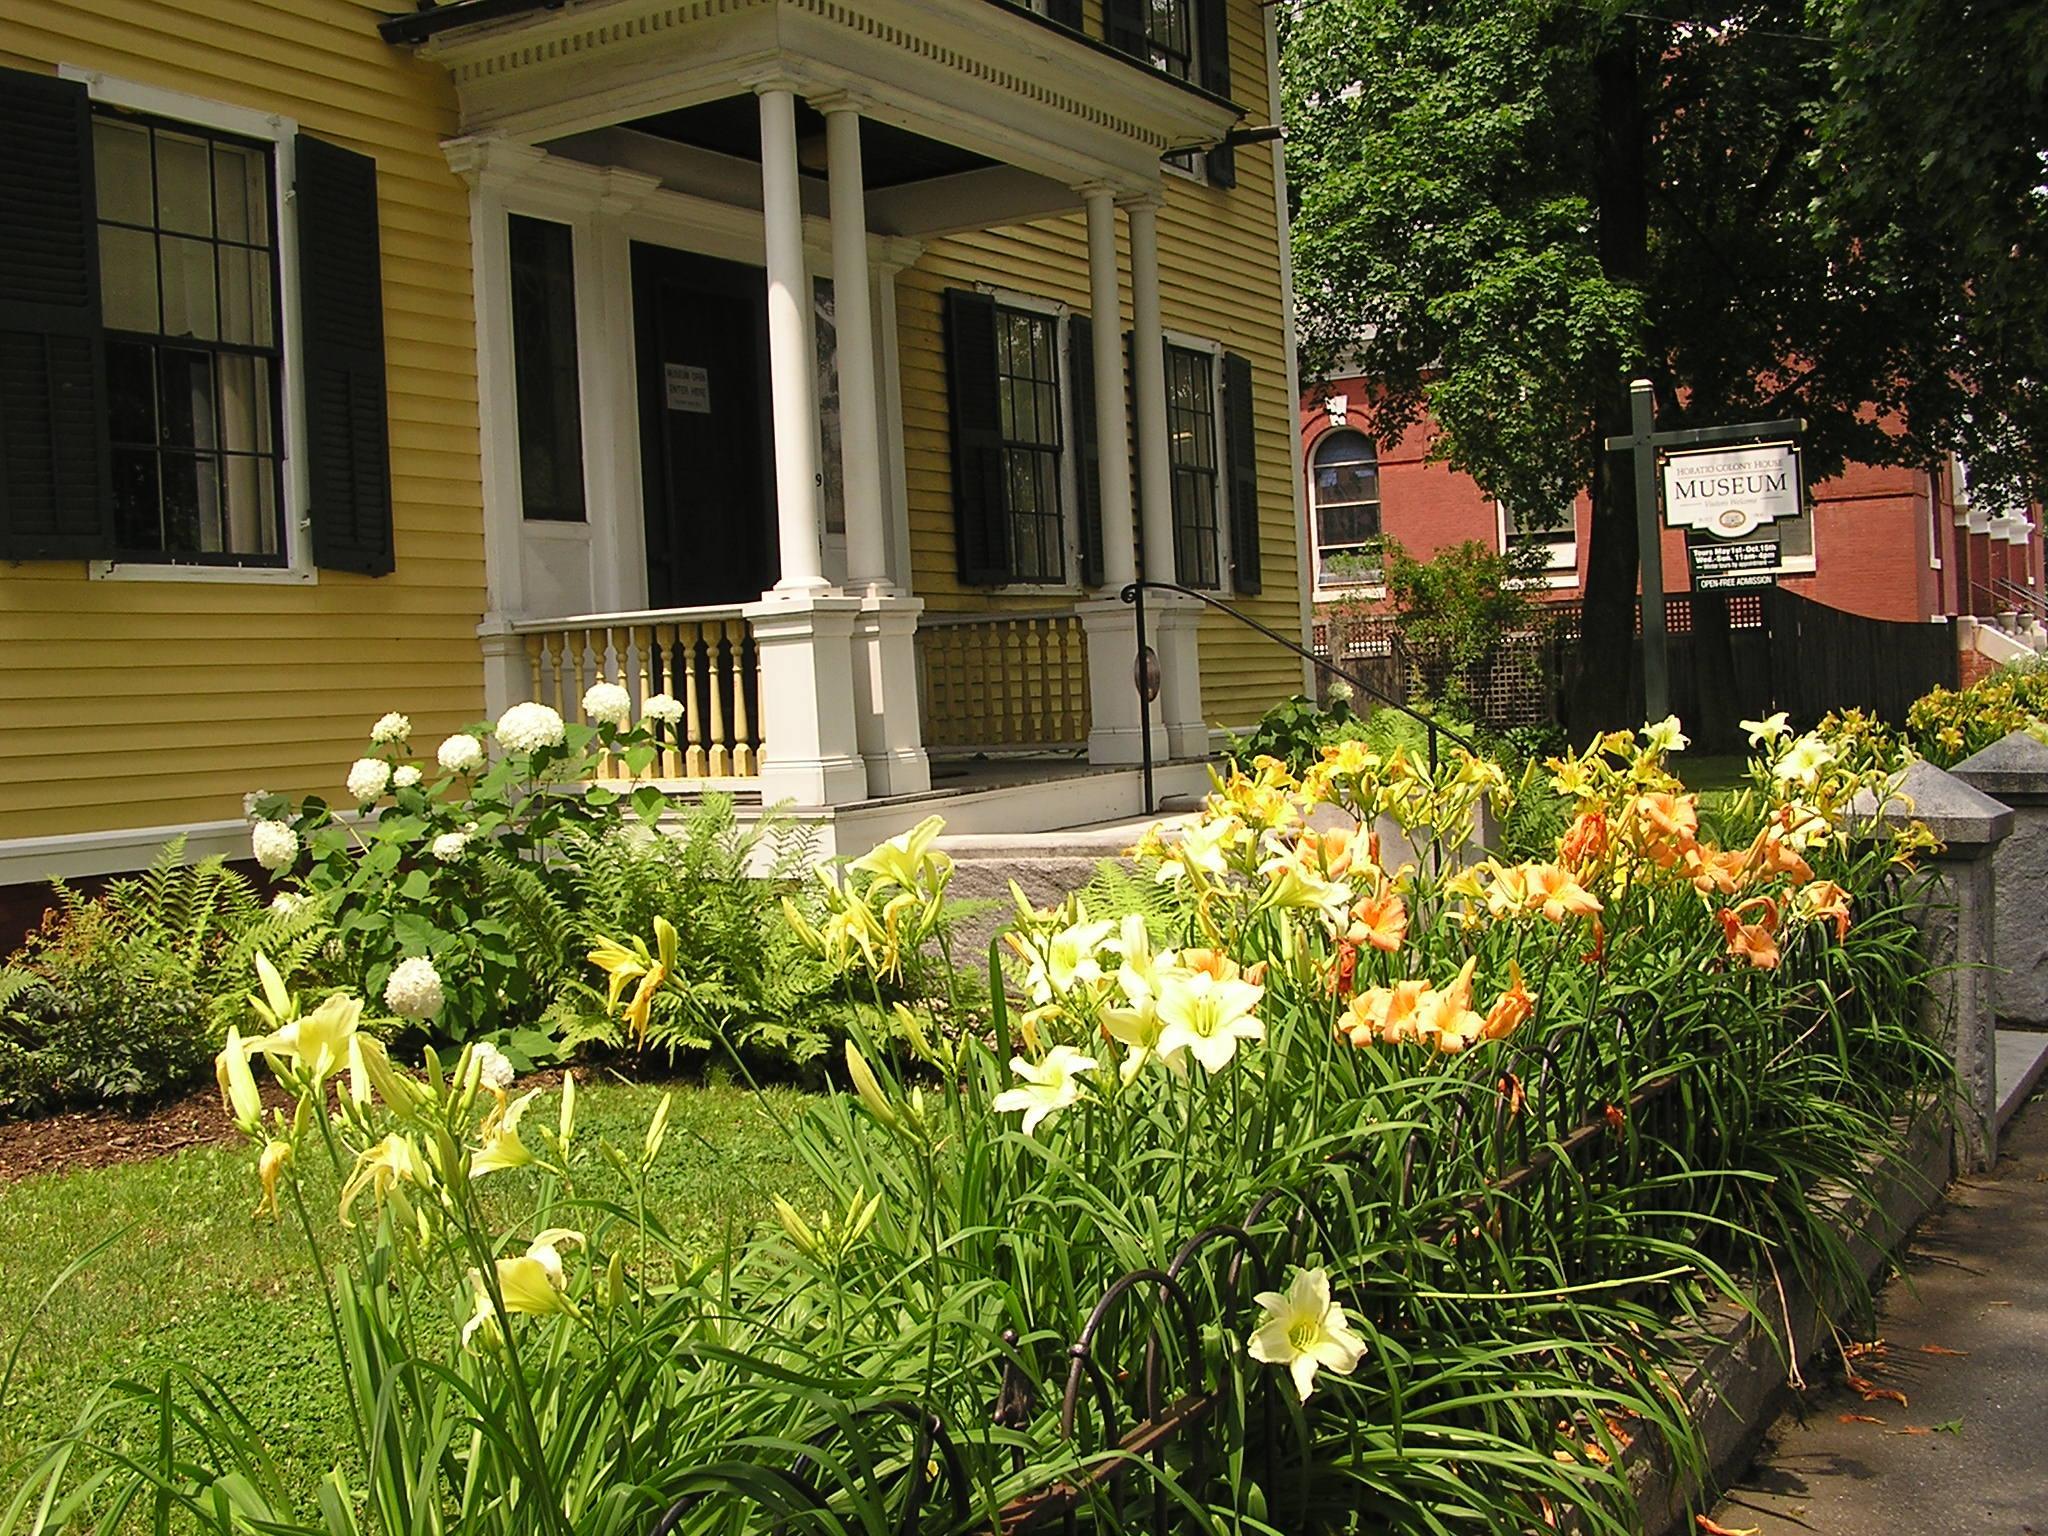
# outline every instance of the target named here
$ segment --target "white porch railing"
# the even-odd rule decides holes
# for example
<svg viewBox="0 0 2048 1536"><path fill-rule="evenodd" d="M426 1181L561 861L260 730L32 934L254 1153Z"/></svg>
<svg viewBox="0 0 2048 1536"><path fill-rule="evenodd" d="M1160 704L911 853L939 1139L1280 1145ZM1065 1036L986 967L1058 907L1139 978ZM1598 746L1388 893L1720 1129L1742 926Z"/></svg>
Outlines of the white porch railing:
<svg viewBox="0 0 2048 1536"><path fill-rule="evenodd" d="M1085 748L1091 725L1086 637L1080 618L1071 612L1026 613L922 616L917 634L923 701L924 741L928 753L945 754Z"/></svg>
<svg viewBox="0 0 2048 1536"><path fill-rule="evenodd" d="M645 698L662 692L675 698L684 708L681 722L655 730L662 752L649 777L698 779L753 778L759 775L763 742L760 730L758 662L748 623L738 606L589 615L517 622L511 627L524 641L533 699L552 706L568 721L583 721L581 701L586 688L601 680L621 683L634 698L636 719ZM606 777L626 777L623 764L607 761Z"/></svg>

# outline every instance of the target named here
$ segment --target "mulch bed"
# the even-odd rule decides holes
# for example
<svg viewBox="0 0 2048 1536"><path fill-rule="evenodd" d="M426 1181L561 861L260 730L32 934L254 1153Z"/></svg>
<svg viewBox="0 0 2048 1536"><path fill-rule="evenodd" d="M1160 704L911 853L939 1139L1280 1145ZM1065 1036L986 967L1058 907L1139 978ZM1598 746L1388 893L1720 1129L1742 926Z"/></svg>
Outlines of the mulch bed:
<svg viewBox="0 0 2048 1536"><path fill-rule="evenodd" d="M155 1158L199 1145L236 1142L240 1134L224 1111L218 1089L210 1082L179 1097L152 1107L131 1112L101 1107L60 1112L28 1120L0 1124L0 1184L38 1174L102 1167ZM291 1102L275 1085L265 1084L265 1101L283 1107Z"/></svg>

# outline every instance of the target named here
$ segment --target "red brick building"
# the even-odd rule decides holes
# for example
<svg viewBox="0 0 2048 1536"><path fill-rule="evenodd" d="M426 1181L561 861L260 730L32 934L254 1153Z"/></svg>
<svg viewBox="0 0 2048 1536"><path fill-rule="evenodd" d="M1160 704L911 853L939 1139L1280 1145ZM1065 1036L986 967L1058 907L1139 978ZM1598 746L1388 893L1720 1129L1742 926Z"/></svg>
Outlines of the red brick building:
<svg viewBox="0 0 2048 1536"><path fill-rule="evenodd" d="M2047 612L2039 508L2029 517L1998 517L1970 505L1963 466L1952 463L1934 474L1906 468L1857 465L1814 488L1812 573L1785 578L1786 588L1835 608L1877 619L1916 621L1951 615L1992 616L2011 609L2036 618ZM1498 548L1515 536L1542 540L1549 554L1550 584L1556 599L1577 598L1583 577L1590 503L1583 493L1576 501L1570 528L1518 533L1511 517L1467 476L1427 457L1435 424L1421 422L1391 448L1378 448L1361 428L1370 382L1355 377L1335 380L1305 393L1301 414L1314 600L1318 606L1360 592L1359 561L1346 571L1346 548L1375 533L1390 535L1417 557L1472 539ZM1682 533L1665 530L1663 560L1667 591L1685 591L1690 583Z"/></svg>

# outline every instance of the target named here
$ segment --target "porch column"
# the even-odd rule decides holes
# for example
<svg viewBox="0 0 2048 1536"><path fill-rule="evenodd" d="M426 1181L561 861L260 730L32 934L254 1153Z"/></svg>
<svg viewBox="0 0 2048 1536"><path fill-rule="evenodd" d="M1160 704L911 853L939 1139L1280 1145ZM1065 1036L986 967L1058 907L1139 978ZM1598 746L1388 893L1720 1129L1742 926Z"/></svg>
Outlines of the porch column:
<svg viewBox="0 0 2048 1536"><path fill-rule="evenodd" d="M846 528L846 593L860 604L852 635L852 714L869 796L923 794L931 788L930 767L922 744L915 634L923 602L898 593L890 574L870 271L858 99L845 93L810 98L826 119L843 492Z"/></svg>
<svg viewBox="0 0 2048 1536"><path fill-rule="evenodd" d="M842 94L812 99L826 116L829 193L848 588L890 593L877 391L859 106L855 98Z"/></svg>
<svg viewBox="0 0 2048 1536"><path fill-rule="evenodd" d="M757 86L760 120L764 234L777 510L781 575L775 590L788 593L819 592L829 587L823 575L821 500L816 438L817 406L808 318L811 300L804 250L793 89L778 82Z"/></svg>
<svg viewBox="0 0 2048 1536"><path fill-rule="evenodd" d="M1094 333L1093 364L1105 596L1076 605L1087 638L1092 721L1088 749L1091 764L1128 764L1140 762L1142 752L1141 705L1133 681L1136 641L1134 609L1117 598L1122 588L1137 577L1121 323L1121 299L1116 247L1116 192L1105 184L1080 187L1086 209L1092 322ZM1154 755L1163 760L1170 750L1157 701L1151 707Z"/></svg>
<svg viewBox="0 0 2048 1536"><path fill-rule="evenodd" d="M1132 361L1143 574L1150 581L1176 581L1177 571L1156 217L1162 200L1156 192L1125 202L1129 225L1133 306ZM1201 702L1198 600L1171 593L1148 594L1149 640L1159 655L1165 746L1155 741L1155 755L1188 758L1208 755L1208 735Z"/></svg>
<svg viewBox="0 0 2048 1536"><path fill-rule="evenodd" d="M1176 569L1167 421L1164 349L1159 280L1157 214L1160 198L1154 195L1125 202L1128 217L1133 304L1132 362L1140 520L1144 576L1151 580L1176 580Z"/></svg>

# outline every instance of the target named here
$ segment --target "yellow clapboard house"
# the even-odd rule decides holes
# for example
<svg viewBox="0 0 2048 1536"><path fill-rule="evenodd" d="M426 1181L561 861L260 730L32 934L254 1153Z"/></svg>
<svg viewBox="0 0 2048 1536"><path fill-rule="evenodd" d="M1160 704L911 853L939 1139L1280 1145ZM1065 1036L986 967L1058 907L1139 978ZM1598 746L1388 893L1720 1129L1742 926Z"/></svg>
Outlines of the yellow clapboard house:
<svg viewBox="0 0 2048 1536"><path fill-rule="evenodd" d="M533 697L571 716L600 676L685 702L658 775L811 810L857 837L934 808L980 831L1074 824L1137 811L1135 762L1188 765L1303 680L1297 658L1198 598L1146 595L1158 687L1148 710L1134 685L1133 578L1177 582L1290 636L1304 627L1289 291L1270 14L1257 0L459 0L396 13L352 0L14 0L0 12L0 884L137 866L180 830L197 850L246 851L242 796L255 788L333 796L376 715L402 709L426 740Z"/></svg>

